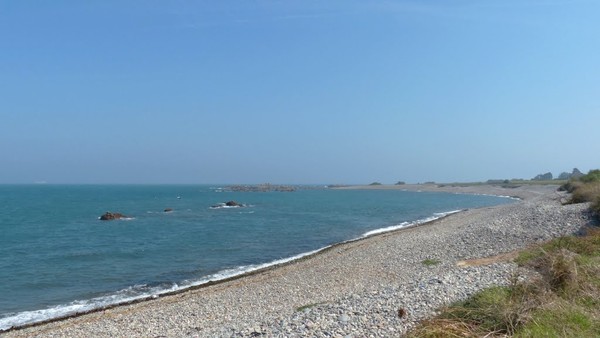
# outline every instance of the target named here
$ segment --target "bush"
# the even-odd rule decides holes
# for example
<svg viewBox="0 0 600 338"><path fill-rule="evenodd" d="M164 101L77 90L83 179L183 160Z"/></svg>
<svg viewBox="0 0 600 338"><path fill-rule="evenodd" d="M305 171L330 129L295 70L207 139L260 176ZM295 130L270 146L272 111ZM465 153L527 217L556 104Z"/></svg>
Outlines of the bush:
<svg viewBox="0 0 600 338"><path fill-rule="evenodd" d="M548 172L544 174L539 174L535 176L535 177L531 179L535 181L539 181L552 180L553 178L553 176L551 172Z"/></svg>
<svg viewBox="0 0 600 338"><path fill-rule="evenodd" d="M577 180L571 180L566 183L560 186L558 190L561 191L567 191L565 192L571 193L579 187L583 185L584 185L584 183Z"/></svg>
<svg viewBox="0 0 600 338"><path fill-rule="evenodd" d="M598 169L588 171L588 174L584 175L577 179L572 179L568 182L562 185L559 189L559 191L566 191L572 194L568 203L577 203L592 202L591 207L591 211L600 217L600 170Z"/></svg>
<svg viewBox="0 0 600 338"><path fill-rule="evenodd" d="M600 181L591 183L583 184L579 186L573 190L570 202L572 203L595 202L600 198Z"/></svg>
<svg viewBox="0 0 600 338"><path fill-rule="evenodd" d="M585 183L600 182L600 169L594 169L596 170L591 170L585 175L580 178L581 181Z"/></svg>

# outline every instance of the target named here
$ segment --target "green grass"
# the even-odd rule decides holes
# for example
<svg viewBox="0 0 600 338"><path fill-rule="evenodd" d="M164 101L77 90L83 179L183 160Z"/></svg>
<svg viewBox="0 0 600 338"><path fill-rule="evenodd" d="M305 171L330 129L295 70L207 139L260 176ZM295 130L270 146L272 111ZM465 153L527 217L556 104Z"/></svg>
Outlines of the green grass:
<svg viewBox="0 0 600 338"><path fill-rule="evenodd" d="M466 300L451 305L443 310L437 317L423 322L407 336L412 337L473 337L496 336L533 337L600 337L600 229L589 230L586 236L579 237L571 236L559 238L522 251L516 259L520 265L537 271L539 277L521 281L516 277L509 286L486 288Z"/></svg>
<svg viewBox="0 0 600 338"><path fill-rule="evenodd" d="M524 266L539 258L556 252L562 249L564 249L585 257L595 257L600 256L600 234L597 234L600 230L594 229L589 231L589 235L580 237L572 236L566 236L557 238L547 242L519 252L518 256L515 260L520 266Z"/></svg>
<svg viewBox="0 0 600 338"><path fill-rule="evenodd" d="M421 263L426 266L432 266L437 265L441 263L441 261L436 259L426 259L421 262Z"/></svg>
<svg viewBox="0 0 600 338"><path fill-rule="evenodd" d="M566 304L562 304L554 309L535 311L533 316L535 320L530 321L521 328L515 337L571 337L575 338L584 337L600 337L600 324L597 319L594 319L588 312L582 311L576 307Z"/></svg>
<svg viewBox="0 0 600 338"><path fill-rule="evenodd" d="M600 169L594 169L596 170L591 170L585 175L580 178L580 181L587 183L600 182Z"/></svg>

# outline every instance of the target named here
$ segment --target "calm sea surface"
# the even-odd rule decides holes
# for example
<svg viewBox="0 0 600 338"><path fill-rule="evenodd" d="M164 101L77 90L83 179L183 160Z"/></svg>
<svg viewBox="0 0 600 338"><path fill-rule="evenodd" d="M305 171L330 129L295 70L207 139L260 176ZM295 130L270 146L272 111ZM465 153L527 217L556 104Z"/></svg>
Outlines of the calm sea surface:
<svg viewBox="0 0 600 338"><path fill-rule="evenodd" d="M117 186L87 185L0 185L0 329L46 319L113 303L159 293L229 276L316 250L335 243L357 238L379 229L420 221L461 209L480 207L512 202L509 198L424 192L336 190L322 189L291 192L219 192L218 187L191 185ZM102 222L97 218L107 211L121 212L132 219ZM214 205L232 200L248 205L242 208L209 208ZM172 208L173 212L163 212L167 208Z"/></svg>

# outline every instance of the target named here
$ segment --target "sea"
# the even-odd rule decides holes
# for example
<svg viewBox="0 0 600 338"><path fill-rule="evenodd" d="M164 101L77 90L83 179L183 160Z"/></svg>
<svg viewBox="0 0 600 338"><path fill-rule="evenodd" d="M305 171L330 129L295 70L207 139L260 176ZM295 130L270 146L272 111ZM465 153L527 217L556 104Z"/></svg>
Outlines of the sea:
<svg viewBox="0 0 600 338"><path fill-rule="evenodd" d="M509 197L395 190L348 190L330 189L324 186L299 186L295 192L262 192L230 191L223 186L211 185L39 185L0 185L0 330L88 311L110 305L151 297L239 275L270 266L287 262L317 252L335 244L418 224L469 208L476 208L515 202ZM108 211L121 213L128 216L120 220L103 221L98 218ZM236 200L242 207L228 207L222 203Z"/></svg>

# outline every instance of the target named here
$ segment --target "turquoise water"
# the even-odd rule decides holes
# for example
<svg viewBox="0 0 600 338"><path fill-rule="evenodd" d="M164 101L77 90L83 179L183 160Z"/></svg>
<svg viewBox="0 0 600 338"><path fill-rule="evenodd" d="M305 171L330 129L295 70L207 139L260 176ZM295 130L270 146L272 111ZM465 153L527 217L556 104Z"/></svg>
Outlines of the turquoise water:
<svg viewBox="0 0 600 338"><path fill-rule="evenodd" d="M96 307L186 287L240 273L280 260L284 260L340 242L357 238L378 229L404 225L461 209L480 207L513 202L507 198L500 197L405 191L307 189L294 192L222 192L210 186L152 186L0 185L0 330ZM121 212L132 219L102 222L97 218L106 211ZM248 206L241 208L209 208L213 205L233 199ZM174 212L164 213L164 208L172 208Z"/></svg>

